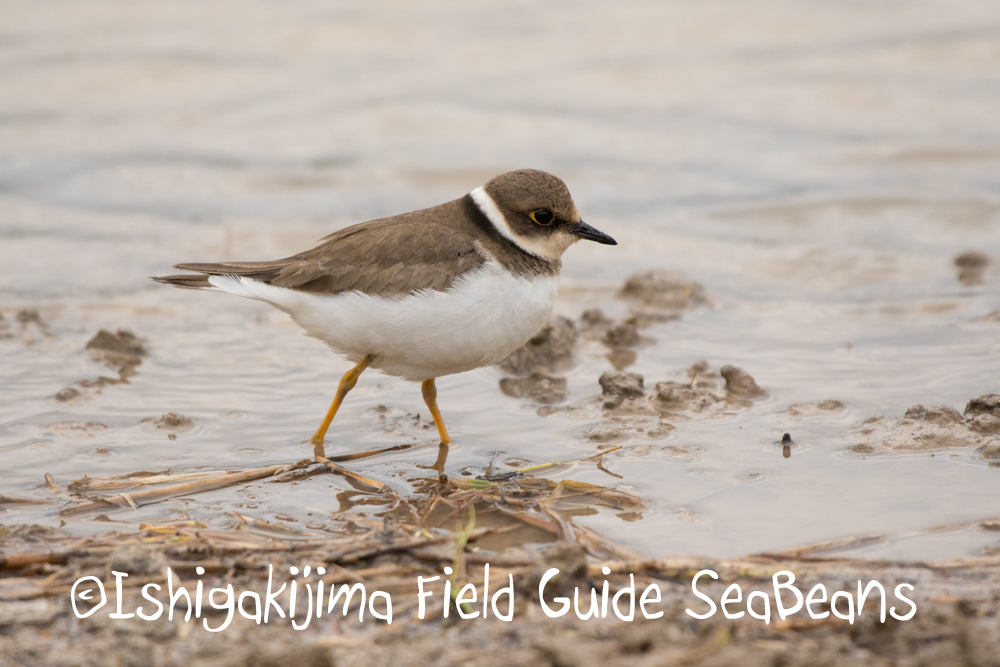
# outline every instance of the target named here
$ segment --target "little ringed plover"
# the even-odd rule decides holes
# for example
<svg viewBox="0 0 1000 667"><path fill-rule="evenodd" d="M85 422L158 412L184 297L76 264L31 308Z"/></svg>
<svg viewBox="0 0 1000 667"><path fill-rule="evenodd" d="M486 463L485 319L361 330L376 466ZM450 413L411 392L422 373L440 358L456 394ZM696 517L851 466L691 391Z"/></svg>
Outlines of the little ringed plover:
<svg viewBox="0 0 1000 667"><path fill-rule="evenodd" d="M254 262L190 263L174 267L197 273L158 277L153 280L183 288L210 289L266 302L289 314L310 336L320 339L356 365L343 376L329 411L311 441L317 456L322 456L325 434L344 398L367 367L422 384L422 393L442 440L436 468L442 470L450 439L436 401L435 378L496 364L527 342L549 319L557 293L562 253L579 238L616 246L616 240L583 222L563 180L540 170L523 169L501 174L463 197L438 206L347 227L324 238L318 247L281 260Z"/></svg>

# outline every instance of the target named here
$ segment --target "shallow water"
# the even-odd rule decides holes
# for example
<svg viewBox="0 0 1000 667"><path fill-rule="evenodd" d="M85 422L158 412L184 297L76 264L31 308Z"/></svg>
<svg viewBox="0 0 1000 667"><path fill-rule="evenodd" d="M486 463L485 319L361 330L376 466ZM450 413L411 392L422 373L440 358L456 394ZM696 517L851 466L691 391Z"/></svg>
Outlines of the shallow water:
<svg viewBox="0 0 1000 667"><path fill-rule="evenodd" d="M44 473L60 481L141 470L246 468L297 461L311 454L306 444L347 365L271 308L222 295L173 290L147 281L177 262L285 257L346 224L440 203L509 168L533 165L564 177L589 223L619 239L618 248L579 244L566 254L558 312L573 317L596 305L617 318L627 313L616 291L636 269L667 267L703 284L713 303L643 332L654 339L632 366L648 383L680 379L694 361L738 365L753 375L770 397L726 418L685 422L663 437L627 439L604 463L621 481L583 463L562 474L597 484L622 484L649 501L642 520L628 523L607 510L576 520L644 554L682 553L731 556L865 534L884 534L889 541L851 553L892 558L940 558L981 554L998 536L975 528L927 534L936 526L1000 515L999 472L969 450L863 457L847 453L860 423L872 415L900 416L913 403L962 408L974 396L1000 390L1000 274L1000 122L1000 17L993 2L767 2L494 3L296 3L4 3L0 45L0 306L14 336L0 342L0 494L45 499ZM439 379L439 400L458 448L449 456L449 474L514 458L535 463L583 458L600 450L585 434L602 421L599 410L538 416L536 404L502 395L495 368ZM417 386L368 372L350 396L328 435L328 454L417 441L427 446L356 462L351 468L405 491L435 455L434 437ZM326 475L290 485L252 484L114 513L116 522L150 522L185 516L225 526L232 511L319 527L379 510L361 505L338 512L347 481ZM61 388L111 373L82 349L99 328L133 330L151 350L131 380L65 403L53 398ZM611 367L599 342L584 342L569 374L569 404L599 395L598 376ZM979 286L959 283L951 259L969 248L995 258ZM197 427L172 440L141 421L170 411L192 417ZM59 524L55 507L6 507L0 522ZM790 417L789 405L839 399L847 409L823 416ZM10 321L21 308L38 308L52 335ZM66 528L79 533L104 531L107 522L79 519ZM799 444L787 460L777 443L785 431Z"/></svg>

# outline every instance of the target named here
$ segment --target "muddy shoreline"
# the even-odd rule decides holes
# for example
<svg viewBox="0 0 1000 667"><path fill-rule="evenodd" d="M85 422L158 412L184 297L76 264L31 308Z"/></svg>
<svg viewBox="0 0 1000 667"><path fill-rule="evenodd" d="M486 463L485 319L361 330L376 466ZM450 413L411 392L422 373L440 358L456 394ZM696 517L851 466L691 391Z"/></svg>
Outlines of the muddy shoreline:
<svg viewBox="0 0 1000 667"><path fill-rule="evenodd" d="M53 531L28 527L5 528L5 543L23 548L0 559L0 665L247 665L281 667L303 665L603 665L689 664L694 665L995 665L1000 651L997 605L1000 595L999 557L921 563L862 561L819 556L758 556L732 560L711 560L688 557L626 561L592 559L576 544L505 553L480 551L473 536L463 564L456 562L456 534L420 538L387 525L372 528L349 545L283 539L250 525L225 533L193 525L157 526L81 540L64 539L62 547L52 550ZM260 626L236 613L231 625L225 626L227 611L204 604L201 617L182 622L186 606L181 597L174 620L113 620L107 615L116 603L114 572L130 574L122 588L122 609L127 615L145 603L148 616L156 610L138 592L147 583L163 584L169 566L173 585L194 592L200 580L206 593L215 587L264 593L269 573L276 572L275 587L297 580L301 589L322 579L328 586L361 584L393 596L393 619L390 625L369 616L358 623L356 598L345 617L339 606L333 613L305 625L299 608L298 630L275 616ZM817 583L853 596L856 585L877 580L889 591L900 582L911 583L916 615L907 621L880 620L877 595L853 621L838 618L812 619L803 612L780 619L774 609L772 574L791 571L803 593ZM490 561L492 590L505 585L509 573L514 583L513 620L458 620L455 605L443 620L440 590L428 605L425 621L416 618L416 577L441 575L445 566L459 567L458 583L472 582L482 591L482 564ZM608 582L611 595L634 582L637 591L655 584L663 598L647 610L665 612L661 618L623 621L613 617L582 620L572 613L553 620L539 607L537 589L541 575L551 567L561 571L544 589L552 598ZM692 594L692 576L707 568L719 574L719 582L700 579L699 592L719 602L724 588L737 583L746 595L756 590L770 596L772 619L726 620L721 613L699 621L684 611L706 614L707 604ZM88 575L103 581L111 603L78 621L69 602L72 582ZM328 568L325 576L295 577L307 566ZM816 603L812 608L817 614L831 607ZM287 593L276 598L288 610ZM79 600L79 615L90 609ZM847 618L842 599L838 611Z"/></svg>
<svg viewBox="0 0 1000 667"><path fill-rule="evenodd" d="M641 521L650 504L621 483L593 484L572 479L590 467L621 479L606 467L633 438L658 439L692 424L724 420L771 396L745 369L697 361L673 379L650 383L633 369L636 349L657 344L649 329L707 303L703 289L674 275L646 271L629 280L620 294L631 306L621 322L590 308L577 320L560 316L501 366L500 392L537 406L539 416L583 414L601 419L583 435L597 453L577 460L533 464L511 457L500 464L408 478L411 493L361 473L368 460L413 447L402 445L258 468L144 470L108 476L85 475L69 482L46 474L34 497L1 497L3 509L42 505L58 511L62 527L9 524L0 527L0 665L255 665L259 666L398 665L724 665L995 665L1000 651L1000 548L988 547L979 558L940 561L864 560L836 555L887 541L883 535L863 535L736 559L681 557L649 559L576 522L576 518L609 511L627 521ZM187 607L181 602L174 621L109 618L119 587L125 614L153 601L139 589L154 583L161 609L167 586L231 595L269 590L273 576L276 585L319 586L361 587L387 595L392 602L392 623L354 618L364 611L364 601L295 627L291 618L259 623L206 601L199 603L199 617L182 623ZM947 406L913 406L901 418L871 417L846 431L863 442L843 448L846 456L864 457L974 449L982 465L995 466L1000 420L1000 395L972 397L963 413ZM344 479L353 491L340 499L338 528L301 524L279 512L273 522L233 509L227 522L210 526L190 511L186 522L134 523L128 512L231 488L296 487L330 475ZM51 400L76 404L137 379L150 352L147 343L130 331L100 331L84 346L93 361L113 372L61 389ZM655 617L623 621L617 611L584 620L574 613L552 619L539 603L539 584L551 567L560 571L547 585L549 607L562 595L599 596L656 589ZM450 600L447 620L440 588L424 619L418 618L418 578L447 577L456 590L469 584L478 596L512 582L511 621L458 618L474 607ZM599 394L570 398L564 373L574 369L585 341L598 342L616 370L602 372L596 383ZM819 584L846 597L835 607L824 598L801 613L780 619L774 589L776 572L792 573L802 594ZM173 442L198 428L195 420L175 412L141 420L146 431ZM706 601L691 590L700 571L699 592L718 603L737 584L742 618L695 618L687 612L706 614ZM891 611L883 622L877 600L855 615L859 585L883 584ZM844 403L831 399L789 406L790 418L843 413ZM996 534L1000 517L927 529L930 534L969 529ZM52 335L42 316L17 316L21 337ZM48 426L58 432L97 433L109 428L96 421L63 422ZM80 522L111 522L108 531L85 538L74 533ZM382 408L382 420L412 430L411 418ZM787 432L776 444L784 458L795 456L798 445ZM79 619L95 602L98 580L110 603ZM75 581L95 589L88 602L73 596ZM901 621L896 611L904 601L915 614ZM672 444L679 459L698 453ZM765 597L767 619L758 618Z"/></svg>

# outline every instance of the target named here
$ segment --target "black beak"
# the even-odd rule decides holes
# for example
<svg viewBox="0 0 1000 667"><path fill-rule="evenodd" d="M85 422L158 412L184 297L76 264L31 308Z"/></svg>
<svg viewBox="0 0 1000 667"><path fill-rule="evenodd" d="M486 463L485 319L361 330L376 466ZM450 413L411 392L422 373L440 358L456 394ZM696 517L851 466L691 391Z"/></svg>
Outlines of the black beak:
<svg viewBox="0 0 1000 667"><path fill-rule="evenodd" d="M585 222L581 221L570 229L570 233L582 239L589 240L608 245L617 245L616 240L604 233L599 231Z"/></svg>

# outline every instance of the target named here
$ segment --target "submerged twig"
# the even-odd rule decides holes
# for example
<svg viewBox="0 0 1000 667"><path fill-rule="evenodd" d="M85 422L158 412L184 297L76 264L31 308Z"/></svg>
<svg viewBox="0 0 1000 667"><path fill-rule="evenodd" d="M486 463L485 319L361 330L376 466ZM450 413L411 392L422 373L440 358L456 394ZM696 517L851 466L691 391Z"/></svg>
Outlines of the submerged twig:
<svg viewBox="0 0 1000 667"><path fill-rule="evenodd" d="M67 488L72 492L127 489L195 479L207 478L227 473L222 470L215 470L176 474L166 474L143 471L117 475L107 478L92 478L85 476L72 482Z"/></svg>
<svg viewBox="0 0 1000 667"><path fill-rule="evenodd" d="M884 542L886 538L882 535L864 535L848 537L816 544L773 552L757 554L762 557L774 559L797 559L825 552L872 545Z"/></svg>
<svg viewBox="0 0 1000 667"><path fill-rule="evenodd" d="M45 473L44 478L46 487L47 487L56 493L61 493L61 489L55 481L53 477L50 473Z"/></svg>
<svg viewBox="0 0 1000 667"><path fill-rule="evenodd" d="M51 504L53 500L32 499L12 497L8 496L0 495L0 505L40 505Z"/></svg>
<svg viewBox="0 0 1000 667"><path fill-rule="evenodd" d="M341 475L361 485L366 486L380 493L393 493L392 488L385 484L361 475L327 459L321 457L317 457L319 461L326 464L333 473Z"/></svg>
<svg viewBox="0 0 1000 667"><path fill-rule="evenodd" d="M410 449L416 446L412 444L399 445L361 452L357 452L349 454L327 457L326 460L339 463L352 461L394 451L402 451Z"/></svg>
<svg viewBox="0 0 1000 667"><path fill-rule="evenodd" d="M523 473L531 473L536 475L544 471L545 472L551 471L559 467L571 465L575 463L579 463L591 461L595 459L601 460L607 454L622 449L622 446L616 446L600 452L594 455L588 457L562 462L555 462L542 464L538 464L517 469L516 472Z"/></svg>
<svg viewBox="0 0 1000 667"><path fill-rule="evenodd" d="M144 505L175 497L206 492L267 477L287 466L270 466L270 467L230 474L128 494L123 493L105 498L97 498L63 509L59 514L63 516L72 516L96 510L106 509L110 506L121 507Z"/></svg>

